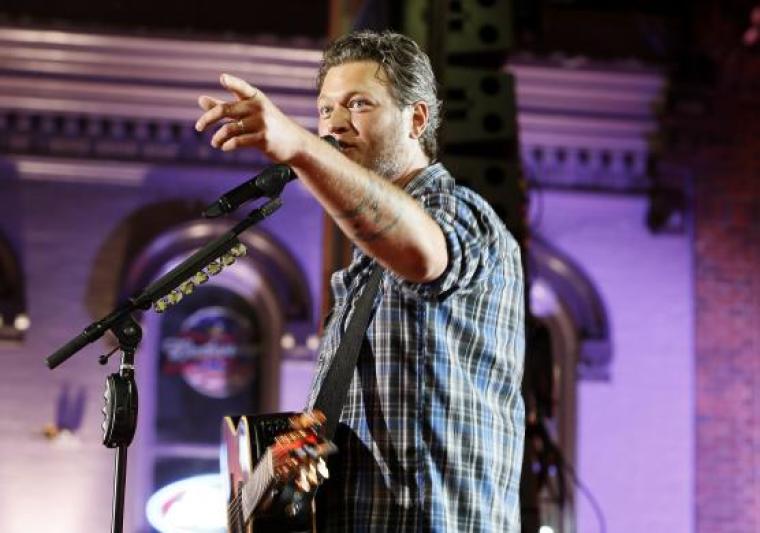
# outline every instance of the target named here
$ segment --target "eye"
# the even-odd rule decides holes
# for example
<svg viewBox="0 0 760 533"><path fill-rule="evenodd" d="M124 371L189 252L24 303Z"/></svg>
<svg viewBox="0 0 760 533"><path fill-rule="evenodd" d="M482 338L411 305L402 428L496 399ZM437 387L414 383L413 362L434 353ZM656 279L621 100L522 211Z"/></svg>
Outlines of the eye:
<svg viewBox="0 0 760 533"><path fill-rule="evenodd" d="M323 106L319 106L318 109L318 113L321 118L328 118L332 111L332 107L325 105Z"/></svg>
<svg viewBox="0 0 760 533"><path fill-rule="evenodd" d="M357 98L351 100L348 105L348 108L352 110L360 110L364 109L369 106L369 101L365 99L361 98Z"/></svg>

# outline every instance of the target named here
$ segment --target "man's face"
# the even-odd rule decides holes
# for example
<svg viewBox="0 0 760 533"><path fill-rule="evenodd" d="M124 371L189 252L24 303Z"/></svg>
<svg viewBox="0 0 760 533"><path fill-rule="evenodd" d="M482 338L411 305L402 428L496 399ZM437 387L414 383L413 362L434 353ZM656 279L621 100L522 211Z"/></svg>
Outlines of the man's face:
<svg viewBox="0 0 760 533"><path fill-rule="evenodd" d="M319 122L319 135L333 135L340 142L345 155L354 161L393 181L399 178L408 163L409 141L418 142L409 138L411 123L411 108L400 109L390 94L385 73L375 61L361 61L347 63L330 68L326 73L318 100Z"/></svg>

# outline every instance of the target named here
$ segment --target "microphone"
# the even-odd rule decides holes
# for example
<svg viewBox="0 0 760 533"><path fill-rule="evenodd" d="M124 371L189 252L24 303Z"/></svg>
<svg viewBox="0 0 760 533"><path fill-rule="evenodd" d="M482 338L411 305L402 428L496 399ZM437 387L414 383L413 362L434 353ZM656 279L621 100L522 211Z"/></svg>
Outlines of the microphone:
<svg viewBox="0 0 760 533"><path fill-rule="evenodd" d="M218 200L211 204L203 211L202 216L206 218L215 218L232 212L245 202L266 196L270 198L279 196L287 183L298 177L289 166L282 164L276 164L265 168L262 172L251 179L223 194ZM337 149L341 148L338 142L333 136L327 135L321 138Z"/></svg>

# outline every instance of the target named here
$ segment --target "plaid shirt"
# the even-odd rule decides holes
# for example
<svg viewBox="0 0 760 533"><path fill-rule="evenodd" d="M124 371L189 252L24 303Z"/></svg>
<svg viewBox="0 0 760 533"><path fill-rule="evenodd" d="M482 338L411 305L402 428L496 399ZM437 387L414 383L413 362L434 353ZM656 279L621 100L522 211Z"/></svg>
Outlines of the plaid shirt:
<svg viewBox="0 0 760 533"><path fill-rule="evenodd" d="M321 490L319 511L326 531L374 532L383 531L519 532L519 491L524 429L524 409L520 393L524 348L523 283L518 245L488 204L472 191L458 186L442 165L436 163L419 173L405 188L441 226L447 242L449 262L443 276L431 283L413 284L384 271L371 320L334 439L340 450L329 480ZM374 261L356 249L351 265L331 278L336 303L323 340L309 404L311 406L350 317L355 300L367 281Z"/></svg>

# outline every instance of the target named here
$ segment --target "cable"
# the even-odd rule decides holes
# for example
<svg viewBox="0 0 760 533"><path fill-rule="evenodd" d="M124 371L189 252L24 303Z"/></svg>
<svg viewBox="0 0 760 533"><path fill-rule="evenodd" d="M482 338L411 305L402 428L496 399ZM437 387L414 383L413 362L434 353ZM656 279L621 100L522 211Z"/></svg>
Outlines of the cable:
<svg viewBox="0 0 760 533"><path fill-rule="evenodd" d="M535 422L529 430L540 440L543 447L543 451L539 455L540 462L542 469L546 469L552 463L560 469L557 473L560 492L557 496L558 501L562 507L566 493L565 484L565 480L562 474L562 470L566 471L572 479L575 485L584 495L589 502L599 525L599 529L600 533L606 533L607 530L605 517L600 505L590 490L579 478L573 466L564 457L559 447L551 440L544 424ZM551 490L546 482L546 473L539 477L548 490Z"/></svg>
<svg viewBox="0 0 760 533"><path fill-rule="evenodd" d="M570 463L566 461L559 448L552 444L559 460L558 462L560 466L568 472L572 478L575 485L586 497L591 506L598 521L600 533L606 533L606 521L600 505L592 493L579 478L574 468Z"/></svg>

